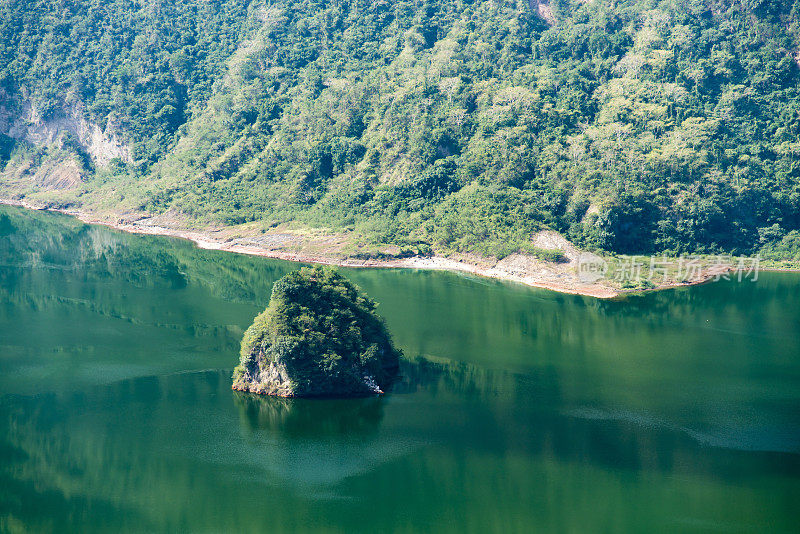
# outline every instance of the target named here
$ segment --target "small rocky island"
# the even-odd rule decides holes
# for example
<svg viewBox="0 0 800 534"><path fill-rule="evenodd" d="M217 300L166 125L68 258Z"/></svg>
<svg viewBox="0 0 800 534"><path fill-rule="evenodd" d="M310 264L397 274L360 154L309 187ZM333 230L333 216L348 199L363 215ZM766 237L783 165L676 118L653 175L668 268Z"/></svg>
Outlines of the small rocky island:
<svg viewBox="0 0 800 534"><path fill-rule="evenodd" d="M352 284L333 270L315 267L292 272L275 283L269 304L244 334L241 347L241 360L233 375L233 390L286 397L312 397L329 396L348 397L382 394L397 374L400 353L393 345L383 320L375 313L376 303L364 295Z"/></svg>

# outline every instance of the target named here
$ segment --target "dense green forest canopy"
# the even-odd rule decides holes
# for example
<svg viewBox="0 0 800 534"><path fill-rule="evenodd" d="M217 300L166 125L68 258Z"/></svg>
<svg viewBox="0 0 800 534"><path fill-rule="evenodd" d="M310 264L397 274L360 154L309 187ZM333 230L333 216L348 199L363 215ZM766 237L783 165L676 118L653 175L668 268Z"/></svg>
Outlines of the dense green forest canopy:
<svg viewBox="0 0 800 534"><path fill-rule="evenodd" d="M315 0L142 2L137 0L5 0L0 6L0 100L10 116L31 105L45 121L76 105L103 129L110 123L133 149L131 162L97 166L75 142L37 148L4 134L0 139L0 166L72 151L83 165L84 181L68 201L92 207L113 204L157 213L172 209L200 221L234 224L259 220L270 226L286 221L355 232L376 243L429 244L437 250L503 255L524 246L535 230L549 226L585 247L625 253L748 253L797 254L800 223L800 1L738 0L486 0Z"/></svg>

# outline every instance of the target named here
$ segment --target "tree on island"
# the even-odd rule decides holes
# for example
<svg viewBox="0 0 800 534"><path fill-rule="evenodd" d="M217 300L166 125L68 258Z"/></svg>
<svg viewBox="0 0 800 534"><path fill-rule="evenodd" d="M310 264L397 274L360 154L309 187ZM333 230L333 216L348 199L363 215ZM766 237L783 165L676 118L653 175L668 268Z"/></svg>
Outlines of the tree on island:
<svg viewBox="0 0 800 534"><path fill-rule="evenodd" d="M376 303L361 293L359 289L333 270L314 267L293 272L275 282L269 304L244 334L241 347L241 360L233 375L233 390L286 397L335 396L360 396L383 393L396 375L401 352L394 347L383 320L375 313Z"/></svg>

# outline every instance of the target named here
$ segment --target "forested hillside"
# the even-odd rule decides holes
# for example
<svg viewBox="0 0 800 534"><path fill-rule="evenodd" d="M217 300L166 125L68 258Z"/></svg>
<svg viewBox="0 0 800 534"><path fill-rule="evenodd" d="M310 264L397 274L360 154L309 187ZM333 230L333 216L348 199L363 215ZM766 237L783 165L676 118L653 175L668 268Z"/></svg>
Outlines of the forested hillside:
<svg viewBox="0 0 800 534"><path fill-rule="evenodd" d="M265 229L286 222L350 233L372 243L421 244L442 252L465 251L501 256L526 247L532 233L548 226L584 247L626 253L768 253L773 257L800 257L800 2L760 0L491 0L276 0L272 1L4 0L0 7L0 191L98 210L172 211L200 224L260 221Z"/></svg>

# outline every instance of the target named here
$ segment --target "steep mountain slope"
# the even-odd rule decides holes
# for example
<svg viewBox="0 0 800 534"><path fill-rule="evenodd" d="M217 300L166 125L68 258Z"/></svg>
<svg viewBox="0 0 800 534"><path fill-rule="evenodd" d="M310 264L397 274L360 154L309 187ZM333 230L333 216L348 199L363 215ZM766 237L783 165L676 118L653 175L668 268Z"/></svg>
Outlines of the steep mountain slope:
<svg viewBox="0 0 800 534"><path fill-rule="evenodd" d="M532 233L549 226L585 247L628 253L662 252L753 253L765 246L775 256L796 254L800 221L800 59L797 34L800 2L717 0L463 1L457 0L213 2L167 3L17 0L0 5L0 103L0 157L5 163L0 191L93 209L180 213L199 224L237 224L256 220L265 228L287 222L347 232L366 242L423 245L442 251L466 251L499 256L527 247ZM81 164L80 180L53 192L39 170L46 162ZM99 138L120 155L108 162L93 153ZM78 114L91 128L52 127ZM43 141L30 133L50 125L50 134Z"/></svg>

